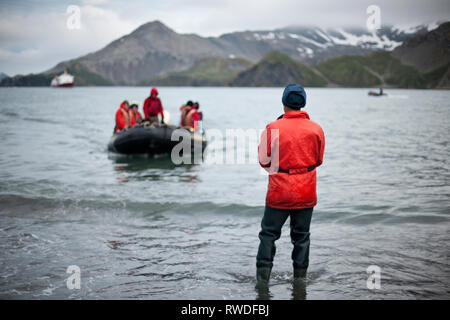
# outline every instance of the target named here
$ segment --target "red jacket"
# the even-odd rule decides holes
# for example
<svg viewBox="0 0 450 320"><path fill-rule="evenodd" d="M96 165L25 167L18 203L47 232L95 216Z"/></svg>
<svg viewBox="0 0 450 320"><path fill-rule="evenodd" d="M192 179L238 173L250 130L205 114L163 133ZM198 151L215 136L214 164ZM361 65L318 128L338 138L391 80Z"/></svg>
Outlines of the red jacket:
<svg viewBox="0 0 450 320"><path fill-rule="evenodd" d="M130 108L130 113L131 117L130 122L130 126L133 126L137 124L137 123L141 123L142 119L140 112L138 110L134 111L131 109Z"/></svg>
<svg viewBox="0 0 450 320"><path fill-rule="evenodd" d="M187 113L185 117L182 121L184 126L192 128L192 129L196 129L198 126L198 121L199 121L201 117L201 113L194 108L191 108Z"/></svg>
<svg viewBox="0 0 450 320"><path fill-rule="evenodd" d="M144 102L144 104L143 109L145 118L148 119L149 117L153 117L158 115L159 114L160 114L162 119L164 118L163 109L161 101L157 96L158 92L155 88L153 88L150 95ZM154 98L151 94L155 94Z"/></svg>
<svg viewBox="0 0 450 320"><path fill-rule="evenodd" d="M131 119L132 117L131 112L127 112L124 108L124 103L122 102L119 109L117 110L115 118L116 119L116 123L115 132L117 132L129 127L130 127L131 123Z"/></svg>
<svg viewBox="0 0 450 320"><path fill-rule="evenodd" d="M196 110L192 115L192 123L191 128L196 130L197 131L199 125L198 124L198 123L201 118L201 113Z"/></svg>
<svg viewBox="0 0 450 320"><path fill-rule="evenodd" d="M259 161L261 166L266 168L270 167L268 189L266 197L266 205L273 208L282 209L297 209L314 207L317 203L316 186L316 172L315 168L321 165L323 160L325 141L323 130L318 124L310 120L308 114L303 111L292 111L284 114L282 118L269 124L263 132L259 148ZM279 156L277 162L276 155L276 149ZM288 172L278 172L276 171L290 171ZM263 147L266 142L267 148Z"/></svg>

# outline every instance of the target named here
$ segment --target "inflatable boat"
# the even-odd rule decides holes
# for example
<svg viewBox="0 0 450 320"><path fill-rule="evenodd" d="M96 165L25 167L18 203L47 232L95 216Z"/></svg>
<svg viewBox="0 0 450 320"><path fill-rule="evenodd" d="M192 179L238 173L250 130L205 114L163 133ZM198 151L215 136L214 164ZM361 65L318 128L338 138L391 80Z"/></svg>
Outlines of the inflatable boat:
<svg viewBox="0 0 450 320"><path fill-rule="evenodd" d="M151 124L145 122L130 128L113 134L108 144L108 151L124 154L133 154L146 153L151 155L171 153L172 149L183 140L183 142L188 142L192 153L195 147L201 147L202 153L207 145L205 134L195 133L186 128L178 128L174 126L163 124Z"/></svg>
<svg viewBox="0 0 450 320"><path fill-rule="evenodd" d="M387 94L385 93L383 93L382 89L380 92L370 91L368 93L369 96L387 96Z"/></svg>

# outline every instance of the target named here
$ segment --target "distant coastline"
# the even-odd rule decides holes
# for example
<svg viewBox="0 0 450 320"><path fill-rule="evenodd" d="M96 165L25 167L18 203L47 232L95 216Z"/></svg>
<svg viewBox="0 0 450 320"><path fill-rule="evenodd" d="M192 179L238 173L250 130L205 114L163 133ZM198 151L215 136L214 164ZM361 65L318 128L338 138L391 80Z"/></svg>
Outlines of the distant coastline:
<svg viewBox="0 0 450 320"><path fill-rule="evenodd" d="M38 74L18 75L1 79L0 86L49 86L54 76L66 70L75 76L75 86L184 86L203 87L207 86L224 87L280 87L289 83L298 82L308 87L370 87L430 89L450 89L450 22L441 23L436 29L429 31L425 28L409 36L392 50L380 49L380 43L368 50L370 43L358 45L321 43L316 40L307 39L306 43L315 43L317 56L315 60L311 60L314 49L299 47L293 53L288 45L304 36L288 33L291 39L282 45L272 41L275 33L270 32L265 36L255 33L242 32L223 36L214 41L225 41L219 46L238 46L228 50L242 50L241 55L232 55L224 56L205 38L177 34L159 22L151 22L140 27L132 33L113 42L101 50L80 58L60 63L52 69ZM144 43L154 43L161 52L150 51L146 56L128 54L127 39ZM193 57L190 52L174 52L172 56L163 55L164 50L172 51L187 41L195 46L205 47L203 56ZM163 35L172 39L162 42L159 38ZM267 50L268 44L281 50ZM329 35L336 42L344 42ZM388 45L393 46L392 41L382 45ZM265 52L260 59L255 58ZM251 34L255 39L248 40ZM398 35L393 34L393 38L397 39Z"/></svg>

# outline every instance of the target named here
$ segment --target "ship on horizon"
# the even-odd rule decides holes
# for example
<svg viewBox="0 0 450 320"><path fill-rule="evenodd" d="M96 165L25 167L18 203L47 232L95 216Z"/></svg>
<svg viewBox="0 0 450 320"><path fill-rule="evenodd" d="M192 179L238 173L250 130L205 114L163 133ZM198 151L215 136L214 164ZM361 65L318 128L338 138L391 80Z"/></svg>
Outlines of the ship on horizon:
<svg viewBox="0 0 450 320"><path fill-rule="evenodd" d="M57 76L54 77L51 82L51 87L56 87L54 88L63 87L73 87L74 85L74 76L71 75L65 71L61 75Z"/></svg>

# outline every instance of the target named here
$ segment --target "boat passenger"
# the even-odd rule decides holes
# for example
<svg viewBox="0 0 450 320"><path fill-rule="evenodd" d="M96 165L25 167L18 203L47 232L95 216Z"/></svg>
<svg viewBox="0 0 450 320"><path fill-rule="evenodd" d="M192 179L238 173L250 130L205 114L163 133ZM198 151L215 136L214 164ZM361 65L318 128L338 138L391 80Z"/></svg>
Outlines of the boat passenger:
<svg viewBox="0 0 450 320"><path fill-rule="evenodd" d="M136 124L140 124L142 121L142 117L139 111L138 106L138 102L136 101L132 101L130 105L130 110L132 115L131 122L131 126L133 126Z"/></svg>
<svg viewBox="0 0 450 320"><path fill-rule="evenodd" d="M193 107L193 103L190 99L186 104L181 106L180 108L181 116L180 127L184 127L185 125L185 123L186 117L189 112L192 108Z"/></svg>
<svg viewBox="0 0 450 320"><path fill-rule="evenodd" d="M119 109L117 110L115 118L116 122L116 125L114 131L117 132L130 127L131 125L131 121L132 115L130 110L129 109L129 102L125 99L121 104Z"/></svg>
<svg viewBox="0 0 450 320"><path fill-rule="evenodd" d="M190 128L189 129L192 131L198 131L199 127L199 122L202 118L202 112L198 111L200 106L198 102L195 102L192 107L191 109L186 116L185 121L185 126Z"/></svg>
<svg viewBox="0 0 450 320"><path fill-rule="evenodd" d="M145 99L143 108L145 119L149 119L152 124L154 122L159 123L158 116L159 113L161 116L161 123L164 123L164 116L163 107L161 101L157 96L158 96L158 92L156 88L152 88L150 94L151 95Z"/></svg>

